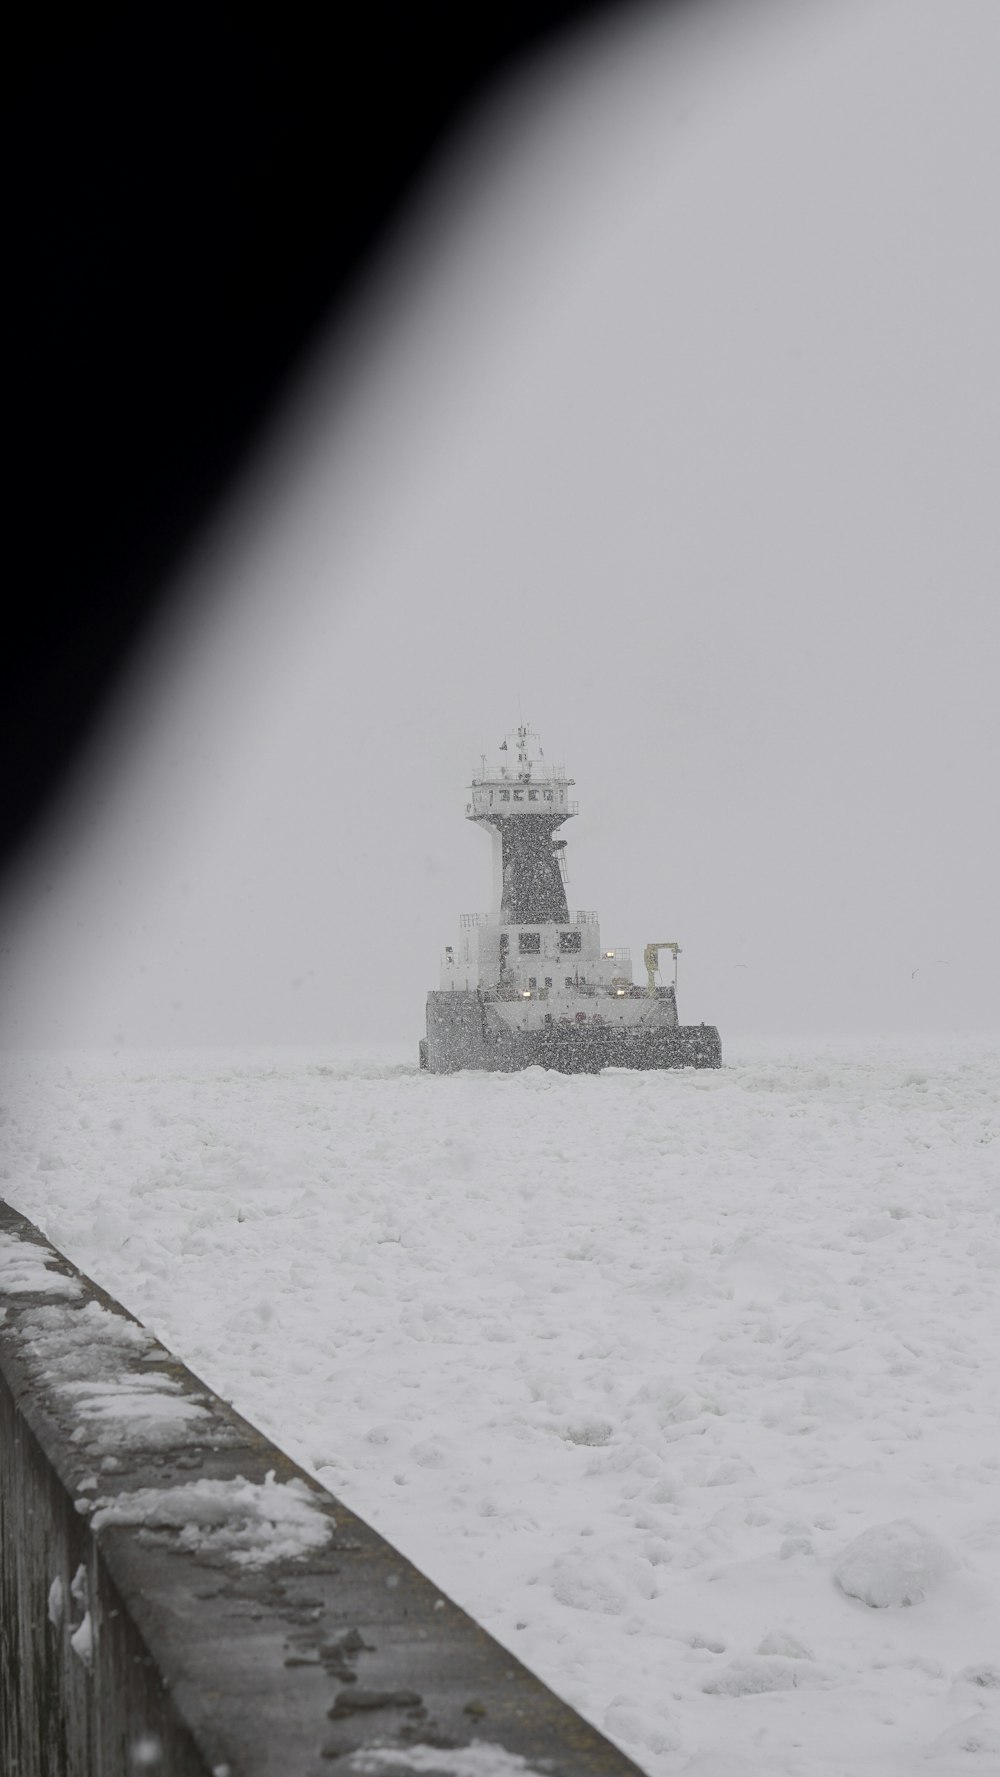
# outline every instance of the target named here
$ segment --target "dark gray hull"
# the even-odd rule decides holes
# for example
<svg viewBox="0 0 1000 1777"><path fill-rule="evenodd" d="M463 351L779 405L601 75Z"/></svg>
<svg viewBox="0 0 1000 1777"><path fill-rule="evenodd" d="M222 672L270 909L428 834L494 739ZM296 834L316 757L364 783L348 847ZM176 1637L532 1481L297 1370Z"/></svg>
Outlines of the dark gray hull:
<svg viewBox="0 0 1000 1777"><path fill-rule="evenodd" d="M510 1030L492 1005L475 992L430 992L427 998L427 1041L421 1044L421 1064L435 1074L469 1069L508 1072L538 1066L566 1073L595 1073L606 1067L642 1069L715 1068L721 1066L721 1042L717 1028L703 1025L653 1029L635 1026L554 1025L541 1030Z"/></svg>

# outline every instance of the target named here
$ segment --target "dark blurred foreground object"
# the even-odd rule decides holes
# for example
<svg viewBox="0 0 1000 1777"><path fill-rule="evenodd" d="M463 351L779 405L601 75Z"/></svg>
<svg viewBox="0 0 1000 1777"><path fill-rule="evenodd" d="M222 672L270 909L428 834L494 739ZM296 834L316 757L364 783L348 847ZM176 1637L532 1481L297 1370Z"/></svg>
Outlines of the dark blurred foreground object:
<svg viewBox="0 0 1000 1777"><path fill-rule="evenodd" d="M146 0L141 4L25 9L7 52L6 162L14 188L7 229L7 281L16 309L7 326L9 445L16 471L8 499L14 538L0 703L5 774L0 864L9 864L66 771L184 550L239 466L316 329L349 299L361 267L441 137L493 76L563 26L602 11L599 0L368 1L352 7Z"/></svg>

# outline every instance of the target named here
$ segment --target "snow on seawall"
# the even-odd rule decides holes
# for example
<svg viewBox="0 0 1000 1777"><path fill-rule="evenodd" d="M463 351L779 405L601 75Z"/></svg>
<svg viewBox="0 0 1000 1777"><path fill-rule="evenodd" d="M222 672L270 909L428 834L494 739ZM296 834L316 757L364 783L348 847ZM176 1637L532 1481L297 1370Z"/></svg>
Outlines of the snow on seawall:
<svg viewBox="0 0 1000 1777"><path fill-rule="evenodd" d="M321 1512L308 1489L300 1480L278 1483L272 1470L260 1484L238 1477L227 1481L204 1479L160 1489L144 1488L96 1499L91 1525L94 1532L109 1524L136 1525L186 1551L226 1556L240 1566L258 1570L273 1561L298 1557L322 1549L329 1539L333 1521Z"/></svg>

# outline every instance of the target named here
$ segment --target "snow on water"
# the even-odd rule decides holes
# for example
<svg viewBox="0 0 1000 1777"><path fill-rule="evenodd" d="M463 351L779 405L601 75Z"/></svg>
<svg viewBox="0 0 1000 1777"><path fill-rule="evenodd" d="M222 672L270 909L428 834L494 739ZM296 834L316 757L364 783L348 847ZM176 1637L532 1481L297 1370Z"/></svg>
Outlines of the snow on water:
<svg viewBox="0 0 1000 1777"><path fill-rule="evenodd" d="M5 1190L10 1199L224 1395L400 1547L655 1777L815 1777L948 1777L997 1770L1000 1711L1000 1044L961 1041L745 1052L719 1073L426 1077L398 1059L299 1052L8 1059L4 1064Z"/></svg>

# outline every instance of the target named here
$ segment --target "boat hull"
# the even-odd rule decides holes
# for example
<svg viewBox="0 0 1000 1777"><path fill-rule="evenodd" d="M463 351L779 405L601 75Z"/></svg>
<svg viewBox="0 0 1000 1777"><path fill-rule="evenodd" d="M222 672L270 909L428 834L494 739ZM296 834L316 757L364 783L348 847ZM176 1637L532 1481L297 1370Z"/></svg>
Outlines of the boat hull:
<svg viewBox="0 0 1000 1777"><path fill-rule="evenodd" d="M659 1026L559 1023L539 1029L513 1029L498 1016L492 1005L475 992L431 991L427 1003L427 1039L421 1046L421 1065L438 1074L469 1069L508 1072L539 1066L564 1073L596 1073L607 1067L639 1069L716 1068L721 1067L721 1041L716 1026Z"/></svg>

